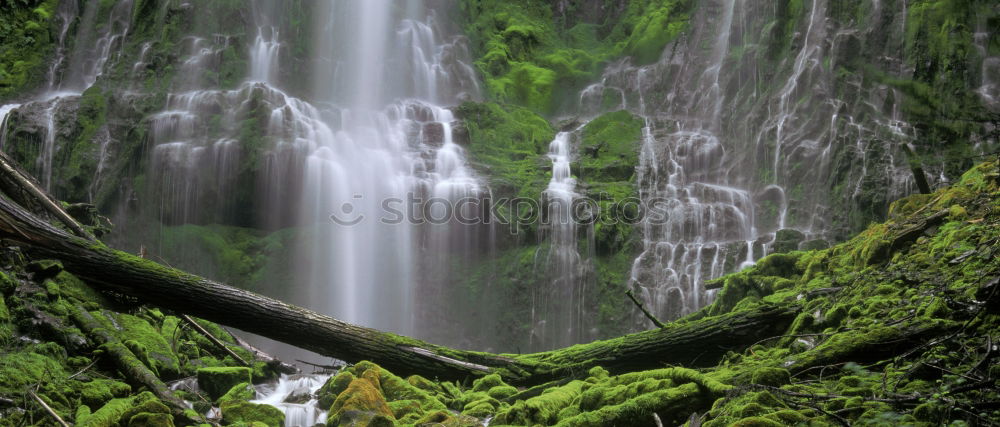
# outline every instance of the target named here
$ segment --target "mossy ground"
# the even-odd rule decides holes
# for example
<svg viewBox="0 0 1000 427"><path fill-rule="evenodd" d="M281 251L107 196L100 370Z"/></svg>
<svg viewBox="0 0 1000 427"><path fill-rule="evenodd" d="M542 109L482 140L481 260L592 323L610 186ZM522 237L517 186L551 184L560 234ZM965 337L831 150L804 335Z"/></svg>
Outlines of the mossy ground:
<svg viewBox="0 0 1000 427"><path fill-rule="evenodd" d="M54 421L30 396L29 391L34 391L65 420L79 426L170 426L175 421L169 408L138 384L133 384L119 372L110 354L76 327L69 314L78 306L88 310L101 326L119 339L136 358L165 382L193 376L200 370L207 372L236 369L259 382L276 377L277 373L260 361L251 368L224 368L238 366L238 362L171 313L137 305L131 300L95 291L55 263L29 260L14 248L5 248L2 252L3 271L0 275L0 366L0 426L53 425ZM244 359L252 360L250 352L237 346L229 334L214 324L201 323ZM218 397L211 393L183 389L177 395L201 407ZM252 393L233 394L229 401L254 398Z"/></svg>

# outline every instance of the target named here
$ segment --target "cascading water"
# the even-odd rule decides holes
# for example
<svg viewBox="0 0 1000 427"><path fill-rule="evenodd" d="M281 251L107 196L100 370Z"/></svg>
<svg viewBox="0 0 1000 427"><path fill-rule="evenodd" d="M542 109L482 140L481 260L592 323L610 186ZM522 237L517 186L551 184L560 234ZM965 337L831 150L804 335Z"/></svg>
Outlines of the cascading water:
<svg viewBox="0 0 1000 427"><path fill-rule="evenodd" d="M98 14L102 11L104 2L84 2L84 7L74 39L74 48L61 79L56 87L61 91L70 91L79 93L93 85L97 79L105 70L105 66L114 54L118 54L124 45L124 38L128 33L133 15L133 0L117 0L110 8L107 19L98 22Z"/></svg>
<svg viewBox="0 0 1000 427"><path fill-rule="evenodd" d="M539 286L533 289L532 325L531 344L533 348L562 347L582 341L585 314L581 308L586 292L585 260L579 252L577 241L578 224L574 215L574 202L579 196L576 192L576 180L571 173L572 151L571 141L573 134L569 132L559 132L550 144L548 156L552 162L552 177L543 195L543 202L547 204L548 250L537 255L542 258L540 273L547 277L547 286Z"/></svg>
<svg viewBox="0 0 1000 427"><path fill-rule="evenodd" d="M0 150L6 149L3 145L7 138L7 120L10 113L20 107L20 104L8 104L0 106Z"/></svg>
<svg viewBox="0 0 1000 427"><path fill-rule="evenodd" d="M741 268L772 251L775 245L822 247L827 239L842 239L846 228L864 225L851 223L854 213L836 210L856 206L866 210L915 191L913 181L898 145L912 140L913 129L901 118L895 92L884 87L860 93L865 82L834 74L837 60L853 49L860 34L880 27L895 32L893 40L904 40L906 9L889 14L880 9L891 5L874 5L873 20L859 30L854 22L833 22L826 0L806 1L793 22L795 35L772 32L775 16L761 12L775 9L769 4L753 0L714 0L700 4L687 35L665 49L658 63L636 67L626 60L608 66L600 82L586 88L580 95L580 111L588 115L624 108L647 119L641 144L638 180L640 196L647 205L658 204L667 213L665 221L642 221L643 250L633 264L631 281L661 318L673 319L710 303L713 293L704 289L704 281ZM868 53L902 76L911 73L903 60L878 51ZM786 61L776 62L765 47L784 45L770 37L792 37ZM873 194L871 187L881 185L885 191ZM941 181L938 170L932 180Z"/></svg>
<svg viewBox="0 0 1000 427"><path fill-rule="evenodd" d="M388 0L334 3L320 28L320 53L332 63L319 63L314 71L319 99L334 105L338 122L331 138L317 140L306 158L304 170L303 224L317 224L316 237L302 255L310 274L306 286L317 308L354 322L404 333L414 333L418 248L439 241L448 241L448 237L418 235L419 229L406 221L395 224L382 223L386 202L394 200L405 215L416 214L402 204L411 194L423 197L441 197L453 201L466 196L478 197L481 189L466 165L461 148L451 140L451 113L433 103L454 101L460 94L475 95L474 77L468 65L460 61L460 43L439 41L434 14L421 5L409 4L403 11ZM386 78L395 74L413 76L412 80ZM431 232L448 232L448 228L432 227ZM336 224L330 223L331 214L338 217Z"/></svg>
<svg viewBox="0 0 1000 427"><path fill-rule="evenodd" d="M738 250L739 242L746 242L743 259L752 263L755 234L753 204L749 192L729 184L724 168L728 154L719 137L725 96L720 80L730 41L737 1L730 0L711 5L714 27L696 32L692 39L711 41L711 54L678 67L685 80L678 82L668 97L674 100L667 117L663 117L658 105L646 105L645 96L655 83L654 77L679 63L665 60L651 66L636 68L624 64L610 67L601 83L587 88L580 96L584 111L599 111L601 102L609 96L622 99L620 107L626 107L629 91L636 95L635 111L647 118L641 143L638 177L641 198L647 206L655 206L666 214L660 216L648 215L639 223L643 233L643 247L632 268L631 281L662 318L672 319L694 311L710 301L712 292L703 288L704 280L722 275L726 258ZM690 97L682 95L692 88Z"/></svg>
<svg viewBox="0 0 1000 427"><path fill-rule="evenodd" d="M651 217L643 220L643 251L635 261L631 278L646 299L668 320L692 312L710 301L712 294L701 286L704 280L722 274L722 257L727 253L730 242L749 240L755 234L752 204L748 192L731 186L720 172L727 154L717 135L724 97L719 83L729 43L737 0L728 0L718 5L719 26L714 34L711 54L702 72L695 77L698 90L685 108L686 115L672 124L673 130L664 132L647 125L640 158L639 181L649 185L641 189L640 194L647 203L663 203L667 214L665 223ZM753 260L752 244L748 244L746 260Z"/></svg>
<svg viewBox="0 0 1000 427"><path fill-rule="evenodd" d="M257 386L256 392L257 398L251 403L266 404L276 407L285 413L285 427L312 426L325 423L326 419L326 411L319 408L318 402L313 395L323 386L330 377L329 375L282 375L276 383Z"/></svg>

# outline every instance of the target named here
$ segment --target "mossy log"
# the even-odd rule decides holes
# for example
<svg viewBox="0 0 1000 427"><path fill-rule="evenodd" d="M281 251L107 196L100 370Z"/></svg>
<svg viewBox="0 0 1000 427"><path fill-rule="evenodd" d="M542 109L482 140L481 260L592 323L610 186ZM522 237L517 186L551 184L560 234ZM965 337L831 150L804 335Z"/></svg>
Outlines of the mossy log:
<svg viewBox="0 0 1000 427"><path fill-rule="evenodd" d="M169 405L174 416L189 423L196 424L203 421L195 419L185 412L185 405L157 376L154 372L144 365L126 346L87 311L81 307L75 305L72 309L70 314L74 322L86 333L91 336L112 359L121 373L132 381L143 385L158 398Z"/></svg>
<svg viewBox="0 0 1000 427"><path fill-rule="evenodd" d="M796 315L796 309L790 306L762 306L730 314L669 325L663 328L554 351L523 355L504 355L458 350L351 324L270 298L179 271L68 233L36 217L8 199L0 198L0 232L8 239L19 242L33 255L61 260L66 270L100 288L132 296L148 303L227 325L349 362L371 360L394 372L443 379L462 379L496 372L511 384L536 384L556 378L584 373L592 366L603 366L613 373L661 367L666 364L713 365L728 351L740 349L786 328Z"/></svg>

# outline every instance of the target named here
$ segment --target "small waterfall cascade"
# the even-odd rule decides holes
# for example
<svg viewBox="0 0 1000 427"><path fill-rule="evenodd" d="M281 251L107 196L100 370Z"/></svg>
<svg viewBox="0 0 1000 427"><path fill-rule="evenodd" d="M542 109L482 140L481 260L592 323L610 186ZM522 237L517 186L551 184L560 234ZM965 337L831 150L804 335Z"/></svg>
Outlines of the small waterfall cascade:
<svg viewBox="0 0 1000 427"><path fill-rule="evenodd" d="M974 45L979 56L983 58L980 70L980 86L976 91L981 98L985 107L994 112L1000 112L1000 55L991 54L989 46L997 41L991 41L991 35L995 37L996 29L991 29L985 19L982 19L976 29L974 36Z"/></svg>
<svg viewBox="0 0 1000 427"><path fill-rule="evenodd" d="M326 382L331 377L327 375L309 375L297 374L295 375L282 375L276 383L264 384L256 387L257 398L250 402L260 404L266 404L276 407L285 413L285 427L291 427L312 426L325 423L327 415L325 410L321 409L314 395Z"/></svg>
<svg viewBox="0 0 1000 427"><path fill-rule="evenodd" d="M275 2L252 2L252 6L256 29L256 34L250 50L250 66L249 77L250 81L267 82L276 82L279 65L281 42L279 26L272 22L272 16L278 16L280 4Z"/></svg>
<svg viewBox="0 0 1000 427"><path fill-rule="evenodd" d="M6 148L2 145L6 141L7 131L7 121L8 117L12 111L20 107L20 104L8 104L0 106L0 151Z"/></svg>
<svg viewBox="0 0 1000 427"><path fill-rule="evenodd" d="M108 11L104 11L103 2L83 2L84 8L78 24L72 51L68 58L67 65L58 84L53 87L59 91L66 91L80 93L94 84L99 76L105 71L105 67L112 58L120 53L132 22L133 12L133 0L116 0ZM60 18L63 22L63 32L69 23L60 12ZM60 38L60 44L65 43L65 33ZM102 12L108 13L106 18L97 15Z"/></svg>
<svg viewBox="0 0 1000 427"><path fill-rule="evenodd" d="M573 132L559 132L550 144L548 156L552 162L552 177L542 196L543 206L547 214L543 223L547 227L548 247L541 247L536 257L540 258L540 272L545 275L547 282L533 290L532 324L533 328L530 343L533 347L558 348L581 342L584 336L584 314L583 305L586 288L586 270L588 259L580 254L578 243L578 229L586 225L578 224L579 207L573 202L580 197L576 190L576 178L571 174Z"/></svg>

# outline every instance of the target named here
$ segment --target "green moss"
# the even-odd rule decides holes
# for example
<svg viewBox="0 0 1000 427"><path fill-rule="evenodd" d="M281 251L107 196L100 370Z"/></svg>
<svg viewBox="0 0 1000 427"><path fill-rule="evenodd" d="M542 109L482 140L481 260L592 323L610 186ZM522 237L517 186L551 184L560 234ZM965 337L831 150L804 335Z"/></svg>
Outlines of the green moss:
<svg viewBox="0 0 1000 427"><path fill-rule="evenodd" d="M515 395L518 391L516 387L504 385L499 385L489 389L487 393L491 398L498 399L505 399Z"/></svg>
<svg viewBox="0 0 1000 427"><path fill-rule="evenodd" d="M478 379L473 382L473 386L472 391L477 392L482 392L487 391L494 387L506 385L498 374L490 374Z"/></svg>
<svg viewBox="0 0 1000 427"><path fill-rule="evenodd" d="M163 423L168 422L172 424L173 417L170 414L170 409L165 405L154 397L150 392L144 392L136 397L132 407L127 410L122 414L120 420L129 422L130 427L133 423L140 424L145 423L154 425L158 422ZM156 414L159 416L152 416Z"/></svg>
<svg viewBox="0 0 1000 427"><path fill-rule="evenodd" d="M662 50L686 28L688 18L687 11L693 2L681 0L656 0L632 2L622 8L608 8L609 13L600 24L579 23L569 28L560 28L547 4L521 0L511 1L463 1L460 5L466 16L466 32L471 38L476 59L475 64L483 74L487 91L493 100L518 104L544 114L550 114L572 99L583 85L593 81L605 63L618 57L631 56L637 63L645 64L656 60Z"/></svg>
<svg viewBox="0 0 1000 427"><path fill-rule="evenodd" d="M664 46L676 38L687 26L687 17L686 12L687 2L666 0L660 1L647 2L643 10L630 18L635 20L626 24L632 26L629 38L620 44L623 53L633 57L638 64L645 64L653 62L659 58Z"/></svg>
<svg viewBox="0 0 1000 427"><path fill-rule="evenodd" d="M156 413L142 412L144 413L139 413L129 418L128 427L174 427L173 416L166 413Z"/></svg>
<svg viewBox="0 0 1000 427"><path fill-rule="evenodd" d="M378 387L369 380L364 378L357 378L351 382L345 390L339 394L329 410L329 425L393 425L395 418L392 411L387 404L384 397Z"/></svg>
<svg viewBox="0 0 1000 427"><path fill-rule="evenodd" d="M526 109L513 106L504 106L494 103L479 103L465 102L455 110L456 117L460 119L468 133L470 158L476 168L491 179L490 185L498 195L507 197L518 196L536 199L549 181L548 171L551 163L543 156L556 133L544 118Z"/></svg>
<svg viewBox="0 0 1000 427"><path fill-rule="evenodd" d="M244 367L211 367L197 370L198 384L200 389L206 393L214 401L225 395L236 386L245 383L251 383L251 369Z"/></svg>
<svg viewBox="0 0 1000 427"><path fill-rule="evenodd" d="M60 378L67 375L60 360L48 354L42 346L33 345L25 348L19 352L6 354L0 360L0 392L15 393L30 385L43 382L51 378Z"/></svg>
<svg viewBox="0 0 1000 427"><path fill-rule="evenodd" d="M180 362L169 343L160 332L144 319L131 315L106 311L91 313L105 328L118 338L151 370L166 379L180 378Z"/></svg>
<svg viewBox="0 0 1000 427"><path fill-rule="evenodd" d="M633 178L638 160L638 152L641 141L642 129L645 125L644 120L626 111L618 111L602 115L589 122L582 130L582 140L579 147L580 155L578 174L584 181L603 182L629 181Z"/></svg>
<svg viewBox="0 0 1000 427"><path fill-rule="evenodd" d="M90 415L87 410L78 411L76 417L76 425L83 427L110 427L114 426L125 412L130 408L133 403L133 398L121 398L112 400ZM80 409L88 407L85 406Z"/></svg>
<svg viewBox="0 0 1000 427"><path fill-rule="evenodd" d="M561 410L570 405L582 394L584 390L593 385L577 379L564 386L547 389L541 395L522 401L517 402L496 415L496 421L501 424L522 425L533 425L537 423L547 425L555 424L558 420L558 416Z"/></svg>
<svg viewBox="0 0 1000 427"><path fill-rule="evenodd" d="M241 422L249 423L254 422L259 422L265 424L270 427L282 427L284 424L284 413L272 406L264 404L256 404L238 400L230 400L221 405L222 416L223 422L229 424Z"/></svg>
<svg viewBox="0 0 1000 427"><path fill-rule="evenodd" d="M714 398L707 395L695 384L686 384L676 387L656 390L638 395L619 404L606 406L562 420L556 425L576 426L635 425L646 422L651 418L653 413L664 414L661 418L664 423L677 424L688 417L681 413L692 408L707 406Z"/></svg>
<svg viewBox="0 0 1000 427"><path fill-rule="evenodd" d="M217 400L220 404L232 400L237 400L248 401L254 399L256 395L256 391L249 382L245 383L241 383L234 386Z"/></svg>
<svg viewBox="0 0 1000 427"><path fill-rule="evenodd" d="M126 397L131 391L131 387L127 384L118 381L103 379L97 379L86 383L81 390L81 399L84 404L93 407L99 407L113 398L119 398Z"/></svg>
<svg viewBox="0 0 1000 427"><path fill-rule="evenodd" d="M47 58L54 48L50 28L54 26L53 18L59 0L32 1L6 3L3 12L0 16L0 51L0 99L6 98L37 86L42 83Z"/></svg>
<svg viewBox="0 0 1000 427"><path fill-rule="evenodd" d="M751 377L751 382L755 384L759 384L776 387L787 384L791 382L790 374L788 370L779 368L762 367L754 371Z"/></svg>
<svg viewBox="0 0 1000 427"><path fill-rule="evenodd" d="M96 411L91 414L88 406L81 406L76 413L76 425L82 427L115 427L121 421L128 423L131 418L141 412L165 413L166 407L159 403L151 393L145 392L138 395L124 398L116 398L109 401Z"/></svg>
<svg viewBox="0 0 1000 427"><path fill-rule="evenodd" d="M348 371L344 371L332 377L317 391L317 395L319 398L318 404L324 408L329 408L337 397L339 395L349 386L352 381L356 378L352 372Z"/></svg>

